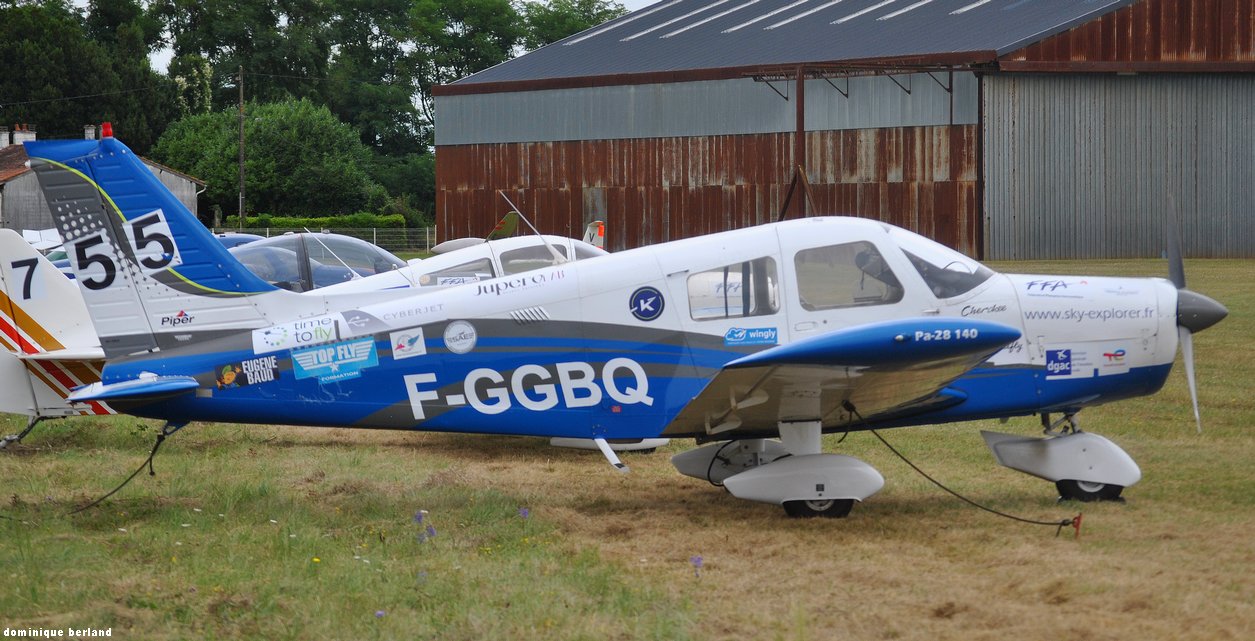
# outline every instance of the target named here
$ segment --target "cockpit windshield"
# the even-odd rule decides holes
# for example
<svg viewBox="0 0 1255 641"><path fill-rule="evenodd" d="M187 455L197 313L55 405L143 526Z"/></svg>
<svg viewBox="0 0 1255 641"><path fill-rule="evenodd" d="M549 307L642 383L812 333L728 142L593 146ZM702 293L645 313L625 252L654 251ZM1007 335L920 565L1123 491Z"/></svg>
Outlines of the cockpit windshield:
<svg viewBox="0 0 1255 641"><path fill-rule="evenodd" d="M976 261L952 249L917 234L895 227L888 227L890 235L902 250L936 297L940 299L952 298L968 292L987 280L992 276L993 272Z"/></svg>

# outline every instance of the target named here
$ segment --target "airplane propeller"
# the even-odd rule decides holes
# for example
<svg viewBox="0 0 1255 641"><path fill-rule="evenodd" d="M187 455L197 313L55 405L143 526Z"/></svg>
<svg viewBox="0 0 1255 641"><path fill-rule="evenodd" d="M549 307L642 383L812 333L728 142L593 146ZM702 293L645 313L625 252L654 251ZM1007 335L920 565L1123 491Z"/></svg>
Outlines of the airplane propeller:
<svg viewBox="0 0 1255 641"><path fill-rule="evenodd" d="M1180 239L1176 226L1170 223L1168 227L1168 241L1169 278L1178 290L1177 323L1179 339L1198 432L1202 431L1195 372L1192 335L1197 332L1202 331L1223 320L1228 314L1227 308L1215 300L1187 289Z"/></svg>

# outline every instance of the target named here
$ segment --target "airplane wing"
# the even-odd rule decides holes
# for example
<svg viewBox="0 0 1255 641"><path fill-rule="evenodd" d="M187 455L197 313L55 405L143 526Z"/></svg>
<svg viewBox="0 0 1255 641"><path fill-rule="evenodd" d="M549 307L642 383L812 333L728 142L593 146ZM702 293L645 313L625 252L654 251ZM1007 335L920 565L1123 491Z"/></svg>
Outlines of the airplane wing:
<svg viewBox="0 0 1255 641"><path fill-rule="evenodd" d="M996 323L963 319L913 318L845 328L761 351L729 362L677 416L661 436L702 435L724 439L774 436L779 422L821 421L826 431L850 427L855 420L845 408L847 401L868 421L939 409L962 402L966 396L945 386L1020 336L1019 330Z"/></svg>

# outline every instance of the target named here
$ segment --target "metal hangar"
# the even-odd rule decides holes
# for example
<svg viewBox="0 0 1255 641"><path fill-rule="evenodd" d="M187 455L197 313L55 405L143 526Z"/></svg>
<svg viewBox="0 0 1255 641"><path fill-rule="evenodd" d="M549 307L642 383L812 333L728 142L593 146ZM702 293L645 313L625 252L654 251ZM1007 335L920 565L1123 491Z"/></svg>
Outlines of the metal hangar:
<svg viewBox="0 0 1255 641"><path fill-rule="evenodd" d="M501 189L547 232L577 236L591 219L607 220L608 248L620 249L807 214L851 214L898 223L980 258L1007 259L1159 256L1168 220L1180 221L1187 256L1255 257L1255 127L1255 0L665 0L436 90L436 217L442 238L487 234L507 206L496 192Z"/></svg>

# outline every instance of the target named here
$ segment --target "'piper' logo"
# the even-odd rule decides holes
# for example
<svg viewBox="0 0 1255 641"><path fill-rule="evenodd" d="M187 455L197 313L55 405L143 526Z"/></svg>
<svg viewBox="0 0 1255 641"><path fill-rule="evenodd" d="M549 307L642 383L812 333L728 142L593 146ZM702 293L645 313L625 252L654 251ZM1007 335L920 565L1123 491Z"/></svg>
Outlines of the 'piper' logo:
<svg viewBox="0 0 1255 641"><path fill-rule="evenodd" d="M183 309L177 313L178 314L162 317L160 323L162 327L174 327L189 324L194 320L194 316L188 314Z"/></svg>

